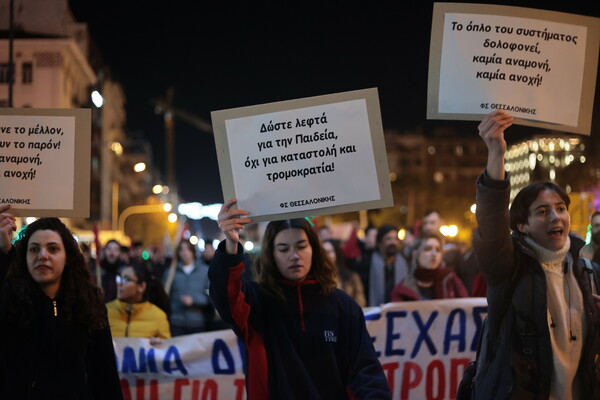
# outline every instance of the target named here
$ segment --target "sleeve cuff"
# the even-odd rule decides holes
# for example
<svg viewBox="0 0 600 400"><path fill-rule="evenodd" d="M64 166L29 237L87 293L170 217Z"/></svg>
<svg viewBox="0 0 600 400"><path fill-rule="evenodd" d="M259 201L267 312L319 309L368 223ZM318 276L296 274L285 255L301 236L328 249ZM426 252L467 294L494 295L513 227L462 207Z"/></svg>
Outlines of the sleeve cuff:
<svg viewBox="0 0 600 400"><path fill-rule="evenodd" d="M498 180L491 178L488 174L486 169L480 176L480 182L482 185L492 189L503 190L507 188L510 184L510 177L508 173L505 173L505 180Z"/></svg>

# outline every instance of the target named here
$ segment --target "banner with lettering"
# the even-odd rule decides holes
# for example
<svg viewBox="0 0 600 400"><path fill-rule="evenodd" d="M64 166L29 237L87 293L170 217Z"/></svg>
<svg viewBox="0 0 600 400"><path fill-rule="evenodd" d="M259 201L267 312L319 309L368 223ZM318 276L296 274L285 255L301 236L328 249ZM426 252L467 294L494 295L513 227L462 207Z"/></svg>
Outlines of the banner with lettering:
<svg viewBox="0 0 600 400"><path fill-rule="evenodd" d="M466 298L466 299L389 303L380 307L365 309L367 326L395 399L453 399L465 367L475 356L477 338L487 311L486 298ZM243 346L231 330L218 331L177 337L152 345L149 339L133 338L114 338L115 351L125 399L130 400L242 400L246 398L243 368Z"/></svg>

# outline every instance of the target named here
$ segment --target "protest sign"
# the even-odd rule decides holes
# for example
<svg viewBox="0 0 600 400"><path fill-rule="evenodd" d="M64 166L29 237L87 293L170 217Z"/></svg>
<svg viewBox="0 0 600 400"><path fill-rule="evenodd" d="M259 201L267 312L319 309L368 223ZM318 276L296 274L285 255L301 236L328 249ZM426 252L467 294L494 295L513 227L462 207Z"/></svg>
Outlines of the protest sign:
<svg viewBox="0 0 600 400"><path fill-rule="evenodd" d="M487 314L487 303L485 298L467 298L395 303L389 303L382 306L365 309L367 327L395 399L453 399L466 366L475 358L477 339L484 319ZM231 329L177 337L166 340L157 346L150 345L149 339L133 338L113 338L119 372L125 400L189 400L212 399L242 400L246 398L245 383L243 369L244 349Z"/></svg>
<svg viewBox="0 0 600 400"><path fill-rule="evenodd" d="M430 52L427 119L453 119L480 120L482 115L496 109L505 110L515 117L515 123L549 129L590 135L600 39L600 18L526 8L478 4L434 3Z"/></svg>
<svg viewBox="0 0 600 400"><path fill-rule="evenodd" d="M248 211L255 222L270 220L329 214L393 206L377 89L355 91L212 112L212 118L224 199L237 198L239 207Z"/></svg>
<svg viewBox="0 0 600 400"><path fill-rule="evenodd" d="M90 175L91 114L89 109L30 109L1 108L0 113L0 186L2 190L0 197L0 204L11 204L11 213L18 216L73 217L89 217Z"/></svg>

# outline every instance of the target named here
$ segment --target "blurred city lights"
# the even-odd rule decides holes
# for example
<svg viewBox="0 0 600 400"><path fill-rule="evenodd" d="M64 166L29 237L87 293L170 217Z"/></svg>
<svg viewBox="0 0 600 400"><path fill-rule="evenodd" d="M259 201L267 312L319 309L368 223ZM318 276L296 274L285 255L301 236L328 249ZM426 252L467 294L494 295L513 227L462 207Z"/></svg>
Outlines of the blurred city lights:
<svg viewBox="0 0 600 400"><path fill-rule="evenodd" d="M249 252L253 250L254 248L254 243L250 241L248 241L244 243L244 249Z"/></svg>
<svg viewBox="0 0 600 400"><path fill-rule="evenodd" d="M399 240L404 240L406 236L406 230L403 228L399 230L397 235Z"/></svg>
<svg viewBox="0 0 600 400"><path fill-rule="evenodd" d="M153 186L152 191L153 194L160 194L163 190L163 186L159 184Z"/></svg>
<svg viewBox="0 0 600 400"><path fill-rule="evenodd" d="M170 213L168 216L168 221L171 223L175 223L177 220L178 219L177 214L173 213Z"/></svg>
<svg viewBox="0 0 600 400"><path fill-rule="evenodd" d="M97 108L103 107L102 106L104 101L102 95L96 90L91 93L91 97L92 101Z"/></svg>
<svg viewBox="0 0 600 400"><path fill-rule="evenodd" d="M440 232L446 237L456 237L458 233L458 227L455 225L445 225L441 227L440 228Z"/></svg>
<svg viewBox="0 0 600 400"><path fill-rule="evenodd" d="M164 211L166 212L170 212L172 209L172 204L170 203L165 203L163 206Z"/></svg>
<svg viewBox="0 0 600 400"><path fill-rule="evenodd" d="M199 220L205 217L209 218L213 220L217 221L219 211L220 211L222 204L213 204L204 206L202 203L194 202L192 203L183 203L179 205L177 209L179 214L195 220Z"/></svg>
<svg viewBox="0 0 600 400"><path fill-rule="evenodd" d="M115 141L111 143L110 147L113 152L118 156L121 156L123 153L123 148L121 144L119 142Z"/></svg>
<svg viewBox="0 0 600 400"><path fill-rule="evenodd" d="M135 172L141 172L145 170L146 168L146 164L143 162L138 162L140 163L136 163L133 168Z"/></svg>
<svg viewBox="0 0 600 400"><path fill-rule="evenodd" d="M197 245L199 241L198 237L194 235L191 235L189 238L189 242L193 245Z"/></svg>

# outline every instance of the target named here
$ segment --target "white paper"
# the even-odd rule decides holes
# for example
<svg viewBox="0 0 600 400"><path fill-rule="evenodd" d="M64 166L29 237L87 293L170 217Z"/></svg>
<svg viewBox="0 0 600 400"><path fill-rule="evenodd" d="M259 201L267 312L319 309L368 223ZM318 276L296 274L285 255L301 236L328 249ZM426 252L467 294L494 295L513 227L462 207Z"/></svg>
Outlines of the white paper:
<svg viewBox="0 0 600 400"><path fill-rule="evenodd" d="M581 96L587 32L587 27L533 19L490 15L447 13L445 17L441 61L439 97L439 113L452 113L485 114L494 109L504 109L516 117L577 127Z"/></svg>
<svg viewBox="0 0 600 400"><path fill-rule="evenodd" d="M75 117L67 116L12 116L0 115L0 185L2 189L0 195L0 204L12 204L16 207L24 209L73 209L74 179Z"/></svg>
<svg viewBox="0 0 600 400"><path fill-rule="evenodd" d="M230 151L233 177L239 207L247 210L256 215L273 214L313 209L381 199L380 195L365 99L342 102L227 120L225 122Z"/></svg>

